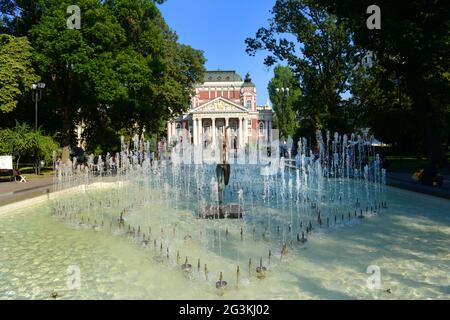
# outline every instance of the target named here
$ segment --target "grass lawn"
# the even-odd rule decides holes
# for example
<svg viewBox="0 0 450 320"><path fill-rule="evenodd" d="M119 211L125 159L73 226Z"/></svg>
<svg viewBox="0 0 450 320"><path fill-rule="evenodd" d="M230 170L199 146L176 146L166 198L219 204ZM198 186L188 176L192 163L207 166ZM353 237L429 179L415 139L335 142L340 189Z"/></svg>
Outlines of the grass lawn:
<svg viewBox="0 0 450 320"><path fill-rule="evenodd" d="M48 177L53 175L53 168L51 167L46 167L41 169L41 173L40 175L36 175L33 167L31 166L24 166L20 168L20 170L21 174L25 175L27 180L38 179ZM12 178L8 176L1 176L0 179L0 183L3 182L8 182L12 181Z"/></svg>

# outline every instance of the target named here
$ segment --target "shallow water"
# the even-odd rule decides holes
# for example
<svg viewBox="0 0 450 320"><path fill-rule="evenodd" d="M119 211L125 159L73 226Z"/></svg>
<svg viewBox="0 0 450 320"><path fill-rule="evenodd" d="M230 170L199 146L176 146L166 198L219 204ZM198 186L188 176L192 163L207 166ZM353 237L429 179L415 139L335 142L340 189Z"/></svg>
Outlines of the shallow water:
<svg viewBox="0 0 450 320"><path fill-rule="evenodd" d="M279 241L263 241L261 234L262 226L258 229L254 241L250 225L244 231L244 241L240 240L239 223L235 221L198 221L189 212L152 204L148 222L154 226L152 233L157 241L157 249L151 241L148 248L114 229L111 233L105 224L103 231L94 231L89 227L82 227L68 220L52 216L50 207L46 205L34 207L6 216L0 216L0 299L52 299L52 293L57 293L56 299L312 299L450 299L450 201L417 194L388 187L386 195L390 208L356 223L344 223L324 232L315 232L303 246L294 242L280 263ZM379 266L381 273L381 286L379 290L368 289L366 268L371 265ZM67 272L69 266L79 266L81 283L79 290L68 290L67 281L72 278ZM180 265L187 254L194 271L187 277L176 263L175 250L180 252ZM262 255L269 270L264 280L256 279L254 269ZM221 270L229 286L223 293L214 288ZM163 263L154 262L153 256L159 256L161 242L163 246ZM139 216L139 210L149 210L144 207L126 217L130 223ZM240 281L236 287L236 265L240 265ZM249 277L247 260L252 257L252 273ZM201 273L197 272L197 258L201 258ZM204 263L208 264L208 281L204 275ZM269 268L267 253L272 250L272 260ZM190 234L193 240L183 241L185 234ZM217 241L213 241L212 230L216 230ZM169 246L169 260L164 257ZM277 238L272 225L271 236ZM255 207L256 211L264 212L261 208ZM161 236L161 226L166 228ZM230 233L225 236L226 228ZM176 228L174 235L172 225Z"/></svg>

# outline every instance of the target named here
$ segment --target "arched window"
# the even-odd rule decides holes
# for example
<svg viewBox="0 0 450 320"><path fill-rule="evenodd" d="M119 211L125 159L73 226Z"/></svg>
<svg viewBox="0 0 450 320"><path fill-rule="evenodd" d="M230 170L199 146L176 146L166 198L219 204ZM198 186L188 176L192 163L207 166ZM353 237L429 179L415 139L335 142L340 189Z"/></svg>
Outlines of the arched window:
<svg viewBox="0 0 450 320"><path fill-rule="evenodd" d="M259 124L259 133L260 135L264 135L264 130L265 128L264 123L262 120Z"/></svg>
<svg viewBox="0 0 450 320"><path fill-rule="evenodd" d="M251 108L252 101L251 100L247 100L246 103L246 108L250 110Z"/></svg>

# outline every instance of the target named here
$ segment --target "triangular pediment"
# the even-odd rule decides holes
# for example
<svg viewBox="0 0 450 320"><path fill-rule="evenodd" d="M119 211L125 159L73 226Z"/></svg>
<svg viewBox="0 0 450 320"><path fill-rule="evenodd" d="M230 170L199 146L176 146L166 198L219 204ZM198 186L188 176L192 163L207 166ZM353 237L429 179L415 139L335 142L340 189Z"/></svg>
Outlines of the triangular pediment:
<svg viewBox="0 0 450 320"><path fill-rule="evenodd" d="M202 105L191 111L191 113L248 113L248 110L242 106L222 97L218 97Z"/></svg>

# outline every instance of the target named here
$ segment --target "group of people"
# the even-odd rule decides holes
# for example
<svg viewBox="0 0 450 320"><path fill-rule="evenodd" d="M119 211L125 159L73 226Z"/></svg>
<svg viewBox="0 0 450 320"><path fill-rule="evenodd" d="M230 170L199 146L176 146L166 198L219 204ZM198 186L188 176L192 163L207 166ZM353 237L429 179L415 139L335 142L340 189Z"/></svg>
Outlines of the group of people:
<svg viewBox="0 0 450 320"><path fill-rule="evenodd" d="M435 172L432 174L427 174L427 173L424 168L419 170L413 173L412 178L414 180L419 182L423 184L430 184L434 187L442 187L443 183L443 177L439 172Z"/></svg>

